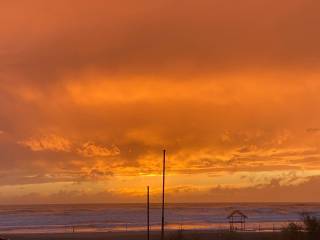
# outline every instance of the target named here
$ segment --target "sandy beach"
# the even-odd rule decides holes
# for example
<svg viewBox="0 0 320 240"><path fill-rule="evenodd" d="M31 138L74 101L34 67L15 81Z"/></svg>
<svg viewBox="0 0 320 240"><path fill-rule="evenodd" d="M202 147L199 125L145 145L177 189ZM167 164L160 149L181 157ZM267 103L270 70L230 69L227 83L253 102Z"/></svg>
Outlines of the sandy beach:
<svg viewBox="0 0 320 240"><path fill-rule="evenodd" d="M129 232L123 233L109 232L107 233L74 233L52 234L18 234L6 235L0 236L7 238L11 240L77 240L138 240L147 239L146 232ZM242 239L249 240L266 240L271 239L275 240L279 239L280 240L282 236L280 232L250 232L236 233L224 232L202 231L184 231L182 237L183 238L179 238L179 233L174 231L166 233L166 240L176 240L180 239L193 240L232 240ZM160 232L152 232L149 240L160 240Z"/></svg>

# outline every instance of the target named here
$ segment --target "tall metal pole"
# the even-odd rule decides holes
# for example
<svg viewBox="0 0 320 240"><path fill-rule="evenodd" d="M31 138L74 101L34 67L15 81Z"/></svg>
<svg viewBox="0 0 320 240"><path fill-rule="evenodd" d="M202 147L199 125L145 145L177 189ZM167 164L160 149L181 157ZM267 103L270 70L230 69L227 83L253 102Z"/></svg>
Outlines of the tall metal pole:
<svg viewBox="0 0 320 240"><path fill-rule="evenodd" d="M149 186L147 186L147 240L151 239L150 238L150 195Z"/></svg>
<svg viewBox="0 0 320 240"><path fill-rule="evenodd" d="M162 188L162 216L161 233L161 240L164 240L164 216L165 200L165 172L166 156L166 150L163 150L163 171Z"/></svg>

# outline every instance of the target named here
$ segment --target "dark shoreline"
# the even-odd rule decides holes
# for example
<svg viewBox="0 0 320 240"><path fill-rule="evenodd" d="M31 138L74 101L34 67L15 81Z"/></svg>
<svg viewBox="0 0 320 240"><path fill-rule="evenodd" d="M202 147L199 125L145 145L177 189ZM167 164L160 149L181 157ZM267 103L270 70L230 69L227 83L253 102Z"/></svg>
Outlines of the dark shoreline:
<svg viewBox="0 0 320 240"><path fill-rule="evenodd" d="M101 233L95 232L93 233L54 233L46 234L48 233L34 234L4 234L0 236L7 238L11 240L140 240L147 239L146 232L105 232ZM244 239L247 240L274 240L281 239L283 233L279 232L228 232L206 231L182 231L182 238L178 231L171 231L166 233L166 240L178 240L182 239L187 240L240 240ZM160 232L151 232L150 240L160 240Z"/></svg>

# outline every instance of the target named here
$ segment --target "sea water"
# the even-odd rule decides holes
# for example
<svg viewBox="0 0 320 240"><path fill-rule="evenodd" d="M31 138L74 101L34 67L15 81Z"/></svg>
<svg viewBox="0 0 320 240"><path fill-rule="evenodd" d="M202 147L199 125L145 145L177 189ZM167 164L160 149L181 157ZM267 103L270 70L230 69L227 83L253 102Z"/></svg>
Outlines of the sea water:
<svg viewBox="0 0 320 240"><path fill-rule="evenodd" d="M144 231L146 228L146 204L80 204L78 205L52 205L0 206L0 233L46 233L51 232L55 233L62 232L97 232L120 231ZM248 216L246 225L246 229L250 231L275 231L280 229L290 222L301 222L302 218L302 214L306 213L320 217L320 204L316 203L210 203L189 203L185 204L167 204L165 210L165 219L166 229L171 230L177 229L194 230L225 230L229 228L227 216L234 210L239 210ZM161 204L151 204L150 213L150 218L151 230L159 230L161 222Z"/></svg>

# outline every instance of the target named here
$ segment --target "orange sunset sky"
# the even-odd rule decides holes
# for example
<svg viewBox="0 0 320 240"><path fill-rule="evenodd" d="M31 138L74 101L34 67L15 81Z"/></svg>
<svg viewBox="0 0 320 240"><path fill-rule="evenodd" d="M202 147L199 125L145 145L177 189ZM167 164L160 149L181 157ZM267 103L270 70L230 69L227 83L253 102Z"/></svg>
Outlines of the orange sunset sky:
<svg viewBox="0 0 320 240"><path fill-rule="evenodd" d="M151 185L152 201L160 202L162 149L166 147L168 154L167 201L172 202L272 201L320 201L320 2L316 0L92 0L1 0L0 5L0 203L54 203L141 202L145 201L145 186Z"/></svg>

